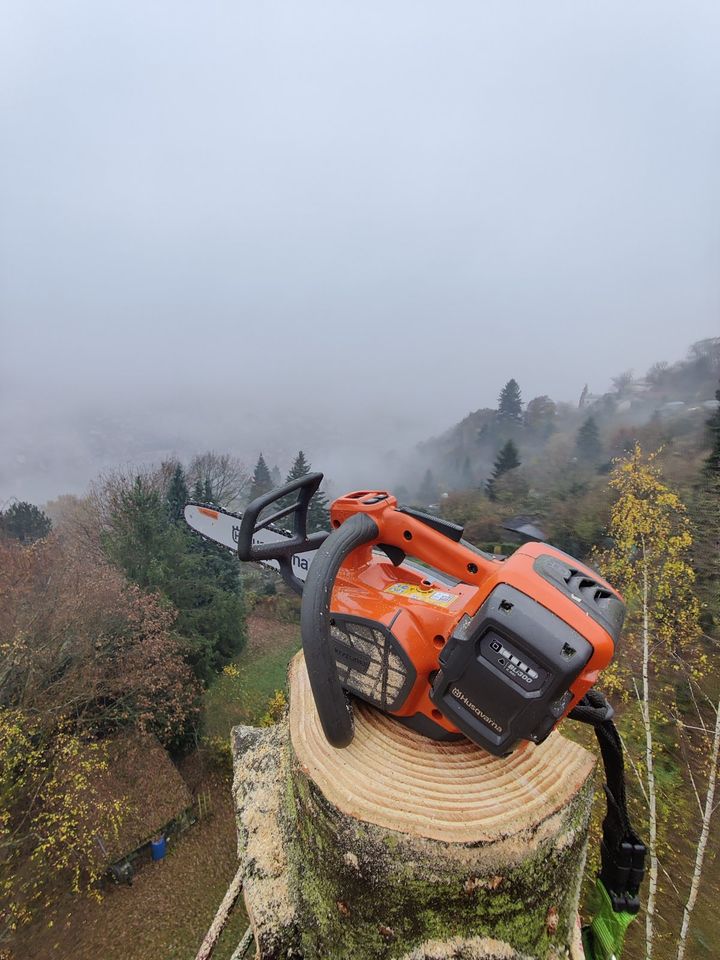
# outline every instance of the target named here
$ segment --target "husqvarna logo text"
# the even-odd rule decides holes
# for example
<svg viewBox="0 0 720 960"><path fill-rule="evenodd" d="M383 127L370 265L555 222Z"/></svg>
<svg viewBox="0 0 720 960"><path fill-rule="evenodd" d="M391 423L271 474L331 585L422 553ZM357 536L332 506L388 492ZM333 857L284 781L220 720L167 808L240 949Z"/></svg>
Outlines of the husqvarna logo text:
<svg viewBox="0 0 720 960"><path fill-rule="evenodd" d="M503 729L498 723L486 714L474 703L457 687L453 687L451 691L452 695L477 716L483 722L498 733L502 733Z"/></svg>

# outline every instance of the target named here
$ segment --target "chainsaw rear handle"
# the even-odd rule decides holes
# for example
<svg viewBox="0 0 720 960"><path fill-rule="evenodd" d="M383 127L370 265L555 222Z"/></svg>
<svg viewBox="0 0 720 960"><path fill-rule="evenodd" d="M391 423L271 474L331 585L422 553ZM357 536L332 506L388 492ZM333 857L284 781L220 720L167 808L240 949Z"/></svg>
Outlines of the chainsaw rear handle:
<svg viewBox="0 0 720 960"><path fill-rule="evenodd" d="M365 513L357 513L349 518L330 534L318 550L309 570L304 589L301 613L301 631L303 648L311 689L323 730L328 742L336 748L346 747L352 742L354 731L352 709L341 686L337 671L333 642L330 634L331 622L330 605L335 578L344 561L353 550L378 538L379 529L374 520Z"/></svg>

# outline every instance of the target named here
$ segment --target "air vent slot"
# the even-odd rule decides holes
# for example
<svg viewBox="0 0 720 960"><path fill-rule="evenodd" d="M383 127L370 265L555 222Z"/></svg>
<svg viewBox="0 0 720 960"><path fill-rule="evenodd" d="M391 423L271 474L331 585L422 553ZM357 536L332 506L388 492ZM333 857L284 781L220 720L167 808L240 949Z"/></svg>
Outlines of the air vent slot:
<svg viewBox="0 0 720 960"><path fill-rule="evenodd" d="M596 582L585 575L574 570L569 570L567 576L563 577L570 591L574 594L581 597L584 602L598 606L602 605L602 601L606 601L611 598L612 594Z"/></svg>
<svg viewBox="0 0 720 960"><path fill-rule="evenodd" d="M553 584L583 607L588 614L606 627L617 642L624 617L624 606L620 599L610 590L600 584L585 571L561 560L561 556L548 554L537 558L534 563L534 568L539 575Z"/></svg>

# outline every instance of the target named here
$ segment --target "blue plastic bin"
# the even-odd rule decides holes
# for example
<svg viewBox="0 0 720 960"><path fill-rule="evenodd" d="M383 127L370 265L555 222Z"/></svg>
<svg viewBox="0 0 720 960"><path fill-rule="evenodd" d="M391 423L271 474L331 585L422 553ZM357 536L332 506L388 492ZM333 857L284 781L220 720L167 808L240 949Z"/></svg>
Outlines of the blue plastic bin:
<svg viewBox="0 0 720 960"><path fill-rule="evenodd" d="M153 862L165 858L167 846L166 839L163 835L159 839L151 841L151 853Z"/></svg>

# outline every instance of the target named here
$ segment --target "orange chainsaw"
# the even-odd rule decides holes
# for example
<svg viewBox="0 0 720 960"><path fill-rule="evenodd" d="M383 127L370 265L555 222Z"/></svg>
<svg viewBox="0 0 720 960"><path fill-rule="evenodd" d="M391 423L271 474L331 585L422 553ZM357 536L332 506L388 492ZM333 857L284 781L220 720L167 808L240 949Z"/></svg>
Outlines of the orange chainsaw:
<svg viewBox="0 0 720 960"><path fill-rule="evenodd" d="M507 558L485 553L464 539L462 526L402 505L386 491L362 489L336 499L331 507L331 532L307 533L308 507L323 477L312 473L254 500L240 516L208 504L188 503L184 516L193 529L237 552L238 559L272 565L301 597L301 635L311 689L325 736L332 747L345 748L353 739L352 697L360 698L435 741L465 737L500 757L529 742L541 743L566 715L594 726L603 759L607 804L597 885L603 906L582 934L587 956L599 960L619 955L625 930L639 909L638 893L644 872L645 847L632 826L627 812L622 744L612 720L613 709L593 686L614 655L626 609L619 594L591 568L543 542L526 542ZM292 515L291 532L278 525Z"/></svg>
<svg viewBox="0 0 720 960"><path fill-rule="evenodd" d="M483 552L464 540L462 526L399 504L386 491L356 491L336 499L331 508L331 532L307 535L307 510L323 474L310 474L255 500L235 522L232 540L240 559L275 564L292 587L302 593L302 641L313 695L327 740L336 747L346 746L353 738L352 709L346 693L362 699L434 740L453 739L463 734L495 755L508 754L522 741L542 742L560 719L577 705L613 657L624 615L624 604L615 590L586 565L543 543L526 543L505 559ZM189 504L186 519L203 534L222 540L208 525L229 515L207 506ZM292 514L292 534L279 530L276 525Z"/></svg>

